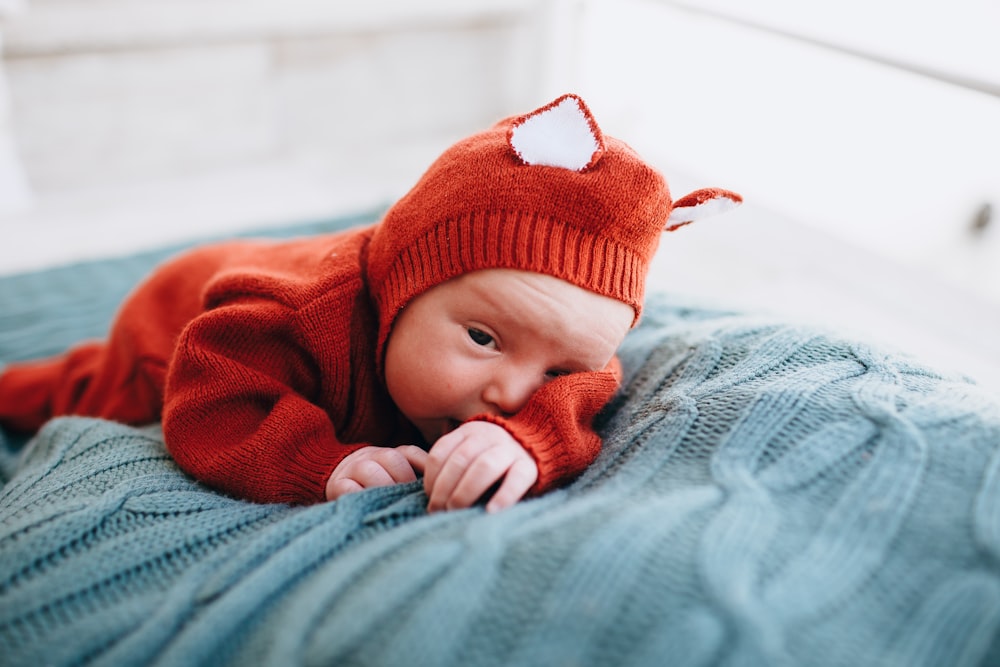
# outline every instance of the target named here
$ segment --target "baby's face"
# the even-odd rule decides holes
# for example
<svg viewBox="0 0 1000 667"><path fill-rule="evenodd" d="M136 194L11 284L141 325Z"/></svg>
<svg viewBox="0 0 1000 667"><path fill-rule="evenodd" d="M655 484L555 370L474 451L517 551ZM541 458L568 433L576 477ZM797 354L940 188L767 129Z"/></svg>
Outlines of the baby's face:
<svg viewBox="0 0 1000 667"><path fill-rule="evenodd" d="M608 365L632 324L635 311L628 305L547 275L506 269L488 269L467 274L437 286L413 299L398 317L386 346L385 371L388 391L399 409L418 428L429 445L474 415L486 413L509 416L519 411L539 387L554 378L568 373L601 370Z"/></svg>

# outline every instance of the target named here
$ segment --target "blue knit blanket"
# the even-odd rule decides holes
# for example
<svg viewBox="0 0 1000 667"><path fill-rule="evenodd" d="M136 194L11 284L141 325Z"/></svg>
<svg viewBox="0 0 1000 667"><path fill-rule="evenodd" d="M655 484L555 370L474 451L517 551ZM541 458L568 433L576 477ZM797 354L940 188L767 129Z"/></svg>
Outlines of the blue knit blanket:
<svg viewBox="0 0 1000 667"><path fill-rule="evenodd" d="M622 350L626 387L600 420L606 446L596 463L569 487L490 516L480 508L427 516L419 483L372 490L313 507L250 504L206 490L179 471L166 453L157 427L137 429L83 417L56 419L27 444L0 433L0 665L372 665L387 666L594 665L963 666L1000 664L1000 404L964 379L940 374L917 362L834 333L681 303L677 297L657 296ZM164 251L0 279L0 361L48 353L82 337L102 334L120 297Z"/></svg>

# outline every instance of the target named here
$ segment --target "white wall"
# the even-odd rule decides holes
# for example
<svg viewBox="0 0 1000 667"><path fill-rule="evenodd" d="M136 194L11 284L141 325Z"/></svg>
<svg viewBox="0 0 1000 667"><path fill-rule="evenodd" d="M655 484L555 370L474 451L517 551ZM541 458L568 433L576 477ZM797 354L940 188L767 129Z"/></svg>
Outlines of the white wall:
<svg viewBox="0 0 1000 667"><path fill-rule="evenodd" d="M34 195L31 209L0 215L0 273L78 258L105 256L174 240L366 210L397 198L445 146L503 115L534 104L530 56L535 33L531 0L466 3L455 0L415 3L401 0L343 3L309 0L34 0L0 27L5 40L4 63L10 94L10 116L24 173Z"/></svg>
<svg viewBox="0 0 1000 667"><path fill-rule="evenodd" d="M31 205L31 197L15 139L11 115L7 81L2 60L0 60L0 216L25 210ZM2 27L5 19L9 18L22 8L20 4L11 0L0 0L0 53L3 48Z"/></svg>
<svg viewBox="0 0 1000 667"><path fill-rule="evenodd" d="M577 24L575 71L568 73L609 121L627 128L631 139L670 169L738 187L747 197L779 213L1000 303L1000 164L1000 39L980 39L987 28L973 23L935 24L931 11L914 12L891 0L829 3L818 13L790 2L742 3L714 0L677 3L652 0L595 0L563 3ZM992 205L995 219L992 233L976 234L969 229L983 205ZM973 83L964 87L905 67L932 69L932 53L942 54L936 70ZM1000 25L1000 8L980 3L994 30ZM964 3L935 3L960 22ZM922 52L912 46L922 29L926 48ZM882 61L858 55L867 44ZM837 47L828 44L838 36L850 41ZM893 35L900 35L900 46L890 50Z"/></svg>
<svg viewBox="0 0 1000 667"><path fill-rule="evenodd" d="M957 59L943 61L928 73L930 52L950 54L947 39L963 39L983 28L920 20L894 0L828 3L813 15L814 4L775 0L749 3L725 0L557 0L551 4L552 60L543 86L550 93L572 87L584 95L605 131L626 140L665 171L677 196L701 186L722 186L741 192L748 202L735 213L687 227L665 237L650 279L655 287L696 299L818 323L888 344L942 367L961 370L1000 391L1000 157L1000 97L989 92L997 75L996 40L964 51L973 67L959 78ZM969 231L976 211L992 203L995 220L982 234ZM895 48L890 36L920 29L929 47L912 56L912 32ZM954 17L977 0L958 0ZM897 14L882 9L894 3ZM955 83L963 77L976 85Z"/></svg>

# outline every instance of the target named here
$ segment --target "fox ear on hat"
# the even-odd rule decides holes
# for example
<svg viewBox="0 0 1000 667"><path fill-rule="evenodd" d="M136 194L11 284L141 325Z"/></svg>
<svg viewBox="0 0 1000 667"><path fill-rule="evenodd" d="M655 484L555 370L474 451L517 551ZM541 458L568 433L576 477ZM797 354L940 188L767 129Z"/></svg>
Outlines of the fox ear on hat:
<svg viewBox="0 0 1000 667"><path fill-rule="evenodd" d="M695 191L682 197L673 203L668 219L665 226L665 231L671 231L695 221L729 211L742 203L742 196L733 192L717 188L703 188Z"/></svg>
<svg viewBox="0 0 1000 667"><path fill-rule="evenodd" d="M573 94L565 94L547 105L515 120L508 133L508 142L521 162L526 165L547 166L557 167L580 172L587 170L599 160L605 149L603 135L587 106L581 98Z"/></svg>

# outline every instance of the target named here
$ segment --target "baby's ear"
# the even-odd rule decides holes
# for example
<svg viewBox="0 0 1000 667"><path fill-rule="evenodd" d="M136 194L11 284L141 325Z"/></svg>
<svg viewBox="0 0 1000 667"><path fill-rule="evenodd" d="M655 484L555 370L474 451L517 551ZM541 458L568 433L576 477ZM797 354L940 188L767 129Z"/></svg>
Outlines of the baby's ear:
<svg viewBox="0 0 1000 667"><path fill-rule="evenodd" d="M739 194L718 188L703 188L695 191L675 201L665 226L665 231L672 231L680 227L700 219L728 211L740 205L743 200Z"/></svg>

